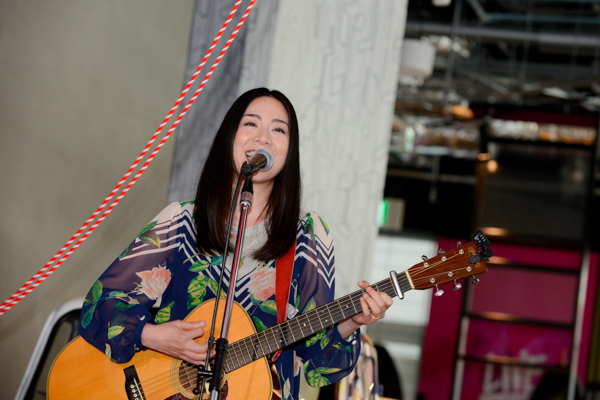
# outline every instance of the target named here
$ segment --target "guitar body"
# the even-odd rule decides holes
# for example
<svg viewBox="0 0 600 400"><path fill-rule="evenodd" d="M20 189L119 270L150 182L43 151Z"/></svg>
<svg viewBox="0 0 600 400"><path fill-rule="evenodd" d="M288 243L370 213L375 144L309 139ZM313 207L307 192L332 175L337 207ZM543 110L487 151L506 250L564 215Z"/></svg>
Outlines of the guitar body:
<svg viewBox="0 0 600 400"><path fill-rule="evenodd" d="M125 388L126 380L125 369L133 366L143 394L135 399L196 399L192 392L196 381L196 369L179 360L149 349L138 352L128 363L114 363L104 354L88 343L81 337L77 337L64 348L53 363L48 379L47 392L49 400L113 399L118 400L129 400ZM267 360L263 357L239 369L234 370L223 377L222 400L271 399L273 385ZM229 344L255 333L255 327L246 311L238 304L234 302L228 338ZM195 308L185 320L192 321L204 320L209 324L205 328L205 335L197 340L203 340L210 333L214 303L212 299ZM216 321L221 322L225 303L221 300ZM220 337L220 330L215 328L215 337ZM205 390L204 398L209 398L210 394Z"/></svg>
<svg viewBox="0 0 600 400"><path fill-rule="evenodd" d="M197 367L151 350L139 351L130 362L120 364L110 361L106 355L79 337L67 345L57 357L49 373L47 393L49 400L113 399L118 400L173 400L196 399L192 392L197 380ZM273 388L273 380L266 356L359 313L365 288L296 316L286 321L257 333L249 315L238 303L233 303L228 341L228 350L224 362L224 373L220 400L271 399L280 395ZM481 232L477 232L471 242L423 261L400 274L391 271L389 278L370 286L375 290L387 293L391 297L400 296L412 289L422 290L460 279L484 273L488 270L485 263L493 255L489 248L490 243ZM203 320L209 323L205 328L206 334L210 333L214 303L214 298L200 305L187 316L185 320L194 321ZM216 320L222 321L225 303L221 301ZM215 337L220 337L220 330L215 328ZM203 399L207 399L211 396L206 390ZM204 341L206 335L196 340ZM479 279L472 281L475 285Z"/></svg>

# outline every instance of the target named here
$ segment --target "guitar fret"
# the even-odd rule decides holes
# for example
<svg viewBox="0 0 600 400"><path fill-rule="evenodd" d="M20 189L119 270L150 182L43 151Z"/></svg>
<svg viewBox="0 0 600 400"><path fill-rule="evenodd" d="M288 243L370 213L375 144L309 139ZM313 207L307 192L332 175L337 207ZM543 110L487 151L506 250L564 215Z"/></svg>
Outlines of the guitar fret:
<svg viewBox="0 0 600 400"><path fill-rule="evenodd" d="M298 326L298 328L300 332L300 336L303 337L305 336L303 331L302 326L300 322L302 315L299 316L289 321L295 321Z"/></svg>
<svg viewBox="0 0 600 400"><path fill-rule="evenodd" d="M290 334L291 332L292 338L292 343L296 342L296 338L295 337L294 332L289 323L290 322L286 322L285 324L289 329Z"/></svg>
<svg viewBox="0 0 600 400"><path fill-rule="evenodd" d="M326 306L326 309L328 313L331 320L332 325L335 321L331 314L330 307L328 306Z"/></svg>
<svg viewBox="0 0 600 400"><path fill-rule="evenodd" d="M226 358L224 362L224 370L226 371L230 370L235 369L235 359L234 355L235 351L233 351L227 353ZM237 346L232 345L229 350L236 347Z"/></svg>
<svg viewBox="0 0 600 400"><path fill-rule="evenodd" d="M358 302L360 304L358 300L354 300L354 299L351 294L351 296L350 297L352 305L354 309L354 313L356 314L360 312L356 309L356 303ZM361 295L362 297L362 292L359 293L359 299Z"/></svg>
<svg viewBox="0 0 600 400"><path fill-rule="evenodd" d="M343 307L341 306L342 313L345 319L351 316L348 315L348 317L345 312L346 311L348 310L349 306L346 301L346 303ZM338 302L339 303L340 303L339 299ZM352 301L351 304L353 305Z"/></svg>
<svg viewBox="0 0 600 400"><path fill-rule="evenodd" d="M322 309L321 311L320 309L321 316L319 317L323 316L325 318L323 319L320 318L321 324L321 328L325 328L328 325L327 320L328 322L328 318L325 314L327 310L326 309Z"/></svg>
<svg viewBox="0 0 600 400"><path fill-rule="evenodd" d="M285 342L286 347L289 343L294 343L295 341L293 331L290 326L288 322L283 322L280 326L283 333L283 337Z"/></svg>
<svg viewBox="0 0 600 400"><path fill-rule="evenodd" d="M319 309L315 310L315 314L316 314L318 321L319 319L319 324L322 329L323 325L320 318L318 311L318 310Z"/></svg>
<svg viewBox="0 0 600 400"><path fill-rule="evenodd" d="M346 319L344 312L341 305L339 301L335 301L336 309L334 313L334 321Z"/></svg>
<svg viewBox="0 0 600 400"><path fill-rule="evenodd" d="M231 348L232 352L231 366L232 370L236 369L294 343L338 322L351 317L361 312L360 299L366 291L362 289L310 311L277 325L271 327L250 337L238 341L236 346ZM372 285L374 289L386 293L392 297L397 296L391 278ZM405 273L398 275L398 282L402 291L406 292L412 289Z"/></svg>
<svg viewBox="0 0 600 400"><path fill-rule="evenodd" d="M238 352L239 345L233 349L232 355L236 356L233 359L234 363L237 363L239 368L240 364L242 364L240 359L239 350Z"/></svg>
<svg viewBox="0 0 600 400"><path fill-rule="evenodd" d="M238 365L239 368L240 364L242 364L242 363L238 354L236 354L236 358L235 356L234 360Z"/></svg>
<svg viewBox="0 0 600 400"><path fill-rule="evenodd" d="M267 354L262 346L261 341L257 339L256 344L254 345L256 357L257 359ZM261 355L258 354L258 350L259 346L262 353Z"/></svg>
<svg viewBox="0 0 600 400"><path fill-rule="evenodd" d="M245 353L248 357L247 363L248 362L252 362L253 360L251 352L250 352L248 347L246 343L247 343L247 340L243 340L243 344L245 352ZM242 356L245 360L245 355L243 355Z"/></svg>
<svg viewBox="0 0 600 400"><path fill-rule="evenodd" d="M341 304L338 302L336 302L335 305L336 307L333 313L333 315L332 317L336 323L341 320L345 319L343 309L342 311Z"/></svg>
<svg viewBox="0 0 600 400"><path fill-rule="evenodd" d="M275 334L275 330L274 328L276 327L273 327L268 329L271 333L273 337L274 341L274 343L278 343L278 340L276 335ZM277 350L277 347L275 347L275 350Z"/></svg>
<svg viewBox="0 0 600 400"><path fill-rule="evenodd" d="M273 352L274 350L271 349L270 341L266 340L267 332L269 330L264 330L266 331L261 331L262 335L266 341L266 343L269 349L269 354Z"/></svg>
<svg viewBox="0 0 600 400"><path fill-rule="evenodd" d="M248 359L247 361L246 356L247 352L244 351L243 346L244 345L244 341L241 341L239 346L239 350L237 353L239 362L247 363Z"/></svg>
<svg viewBox="0 0 600 400"><path fill-rule="evenodd" d="M307 326L307 321L309 324L309 329L308 331L310 335L310 323L308 315L304 314L303 314L298 317L299 320L302 319L304 320L302 324L301 331L303 336L308 336L308 334L304 332L303 327L306 328ZM300 325L300 320L299 323Z"/></svg>
<svg viewBox="0 0 600 400"><path fill-rule="evenodd" d="M282 329L281 325L277 325L279 328L280 337L279 342L280 340L281 347L287 346L287 341L285 340L285 336Z"/></svg>

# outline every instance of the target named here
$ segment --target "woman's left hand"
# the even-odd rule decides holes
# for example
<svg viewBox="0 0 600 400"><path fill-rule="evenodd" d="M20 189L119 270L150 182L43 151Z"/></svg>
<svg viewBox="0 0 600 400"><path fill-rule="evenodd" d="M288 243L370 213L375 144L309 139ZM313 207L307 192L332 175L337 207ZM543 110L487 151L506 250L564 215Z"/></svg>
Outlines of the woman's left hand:
<svg viewBox="0 0 600 400"><path fill-rule="evenodd" d="M393 304L393 300L388 294L374 290L367 281L358 282L358 286L366 290L360 300L362 312L350 318L357 324L362 325L368 325L376 322L381 319L383 319L388 308Z"/></svg>
<svg viewBox="0 0 600 400"><path fill-rule="evenodd" d="M381 319L383 319L388 308L393 304L393 300L388 294L374 290L367 281L362 281L357 283L360 288L365 289L365 292L360 299L360 301L362 312L342 322L338 325L338 329L343 338L347 338L362 325L368 325L376 322Z"/></svg>

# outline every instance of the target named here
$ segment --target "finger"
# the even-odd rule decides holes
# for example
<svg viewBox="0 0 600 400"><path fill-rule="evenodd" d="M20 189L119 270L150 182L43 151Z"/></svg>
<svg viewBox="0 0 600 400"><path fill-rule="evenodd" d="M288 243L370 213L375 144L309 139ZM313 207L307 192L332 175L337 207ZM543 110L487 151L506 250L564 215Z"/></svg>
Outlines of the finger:
<svg viewBox="0 0 600 400"><path fill-rule="evenodd" d="M194 339L200 337L204 335L204 329L207 325L206 321L181 321L177 326L180 330L184 331L188 336L189 338Z"/></svg>
<svg viewBox="0 0 600 400"><path fill-rule="evenodd" d="M375 290L371 287L366 288L366 292L375 302L380 308L385 307L385 302L382 297L383 293L379 292Z"/></svg>
<svg viewBox="0 0 600 400"><path fill-rule="evenodd" d="M182 356L181 358L189 362L191 362L197 365L206 361L207 355L207 345L194 342L195 341L189 341L184 344L181 350Z"/></svg>
<svg viewBox="0 0 600 400"><path fill-rule="evenodd" d="M206 361L206 354L202 355L197 354L193 353L187 353L181 357L184 360L195 365L205 365Z"/></svg>
<svg viewBox="0 0 600 400"><path fill-rule="evenodd" d="M378 294L375 292L371 294L366 292L363 298L369 309L371 315L374 319L378 319L382 318L384 314L386 309L384 301L380 299Z"/></svg>
<svg viewBox="0 0 600 400"><path fill-rule="evenodd" d="M359 287L363 289L367 288L369 285L368 281L359 281L358 284Z"/></svg>
<svg viewBox="0 0 600 400"><path fill-rule="evenodd" d="M387 308L391 307L394 301L393 300L391 296L390 296L386 293L381 293L382 298L384 301L387 307Z"/></svg>
<svg viewBox="0 0 600 400"><path fill-rule="evenodd" d="M370 297L377 297L377 291L371 287L367 281L360 281L359 283L358 281L358 286L364 289L363 296L363 298L367 299Z"/></svg>
<svg viewBox="0 0 600 400"><path fill-rule="evenodd" d="M206 325L206 321L183 321L179 319L176 320L163 323L165 324L159 324L162 325L174 327L178 329L183 330L195 329Z"/></svg>
<svg viewBox="0 0 600 400"><path fill-rule="evenodd" d="M380 308L385 308L386 303L381 296L381 294L385 294L386 293L376 291L375 289L371 287L367 281L362 281L358 282L359 287L363 288L365 290L364 293L363 297L367 300L370 296Z"/></svg>
<svg viewBox="0 0 600 400"><path fill-rule="evenodd" d="M178 322L177 326L181 329L187 329L189 330L206 327L207 323L207 322L203 320L199 321L183 321L179 320L173 322Z"/></svg>
<svg viewBox="0 0 600 400"><path fill-rule="evenodd" d="M366 298L364 296L360 298L360 301L362 312L363 315L368 318L372 315L372 311L370 307L367 302Z"/></svg>

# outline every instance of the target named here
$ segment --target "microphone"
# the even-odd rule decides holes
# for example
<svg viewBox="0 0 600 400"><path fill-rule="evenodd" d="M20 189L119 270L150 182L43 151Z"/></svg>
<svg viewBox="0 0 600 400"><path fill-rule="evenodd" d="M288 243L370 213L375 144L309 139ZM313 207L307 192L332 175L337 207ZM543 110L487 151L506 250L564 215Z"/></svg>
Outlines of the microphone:
<svg viewBox="0 0 600 400"><path fill-rule="evenodd" d="M250 161L247 161L243 163L241 170L242 173L248 176L253 174L258 171L267 171L273 166L274 158L271 152L265 149L261 148L256 150L253 155Z"/></svg>

